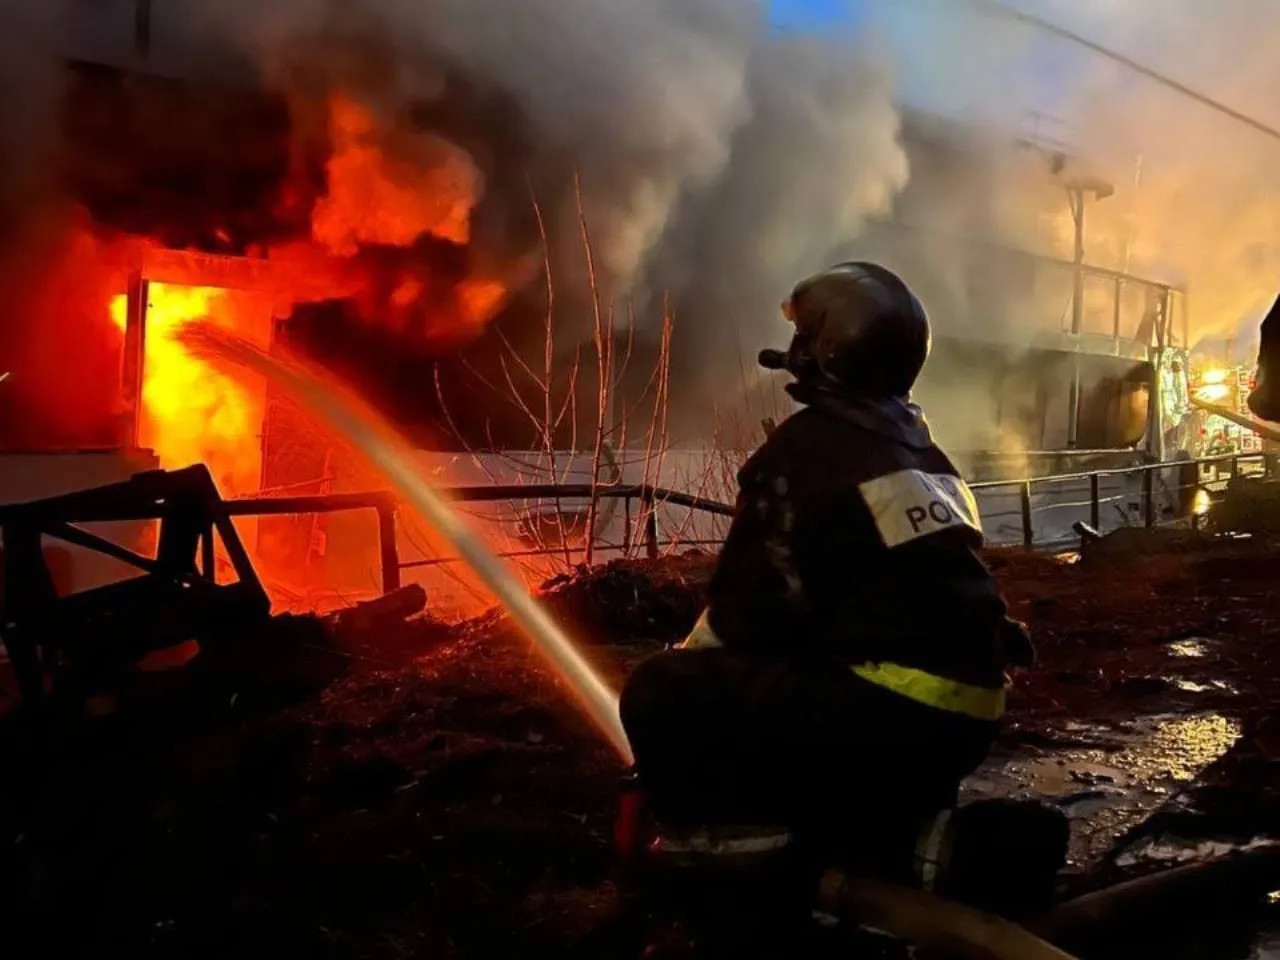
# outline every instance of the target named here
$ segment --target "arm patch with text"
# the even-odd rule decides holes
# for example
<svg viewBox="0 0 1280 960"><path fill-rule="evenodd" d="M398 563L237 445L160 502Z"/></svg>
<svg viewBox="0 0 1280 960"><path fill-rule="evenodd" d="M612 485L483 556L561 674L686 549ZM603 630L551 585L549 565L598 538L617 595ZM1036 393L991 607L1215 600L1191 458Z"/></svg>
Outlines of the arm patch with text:
<svg viewBox="0 0 1280 960"><path fill-rule="evenodd" d="M871 513L882 540L888 548L900 546L922 537L951 528L965 526L981 535L982 531L980 515L973 493L961 478L946 474L932 474L912 469L905 469L864 482L858 489Z"/></svg>

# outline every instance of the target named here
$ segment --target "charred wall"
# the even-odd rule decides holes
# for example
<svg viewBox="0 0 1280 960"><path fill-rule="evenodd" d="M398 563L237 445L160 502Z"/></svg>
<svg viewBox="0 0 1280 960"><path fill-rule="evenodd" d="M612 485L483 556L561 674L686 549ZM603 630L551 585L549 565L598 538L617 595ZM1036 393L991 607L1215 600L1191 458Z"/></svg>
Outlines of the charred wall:
<svg viewBox="0 0 1280 960"><path fill-rule="evenodd" d="M239 254L306 233L310 209L322 185L317 158L298 157L289 106L283 99L259 90L229 89L127 71L102 65L70 62L63 112L65 182L72 197L87 208L100 228L151 238L175 248Z"/></svg>

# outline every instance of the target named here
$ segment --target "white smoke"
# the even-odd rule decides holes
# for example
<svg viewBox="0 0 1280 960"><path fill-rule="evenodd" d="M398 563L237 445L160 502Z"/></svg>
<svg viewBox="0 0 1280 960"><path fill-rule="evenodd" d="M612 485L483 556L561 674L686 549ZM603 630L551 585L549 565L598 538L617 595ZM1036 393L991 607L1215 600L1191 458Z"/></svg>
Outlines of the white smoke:
<svg viewBox="0 0 1280 960"><path fill-rule="evenodd" d="M726 344L745 345L750 354L786 333L777 305L800 278L830 263L836 250L860 233L868 216L885 214L909 176L886 66L859 37L830 40L790 36L761 45L747 64L746 83L753 114L730 140L730 160L721 174L702 191L690 191L665 239L652 253L650 287L671 292L681 313L678 321L697 329L697 363L724 351ZM727 352L736 363L738 349Z"/></svg>
<svg viewBox="0 0 1280 960"><path fill-rule="evenodd" d="M757 340L777 318L777 303L799 276L820 267L831 250L858 231L867 213L883 213L908 176L887 69L859 36L842 36L826 41L780 37L769 30L765 6L756 0L458 0L369 0L358 7L312 0L272 4L266 20L255 4L228 2L204 11L203 34L254 52L259 64L278 65L282 51L377 36L383 62L398 65L378 81L403 101L438 95L439 74L412 66L442 67L502 92L520 105L536 146L531 168L553 157L580 175L583 206L608 298L617 303L642 301L654 309L664 294L709 338L733 324ZM581 258L576 197L551 197L554 242ZM329 56L324 61L332 71L350 69L350 60Z"/></svg>
<svg viewBox="0 0 1280 960"><path fill-rule="evenodd" d="M1032 110L1053 116L1069 144L1117 187L1114 197L1092 205L1087 216L1086 261L1188 288L1191 302L1191 339L1250 334L1280 285L1280 142L1126 66L1044 29L990 16L968 1L922 0L913 3L882 2L876 5L898 42L895 54L902 89L920 99L948 91L948 105L960 112L1026 120ZM1280 128L1280 116L1271 94L1280 82L1280 59L1274 54L1280 34L1280 6L1268 0L1229 0L1214 4L1185 0L1006 0L1005 5L1040 17L1156 71L1261 123ZM1054 253L1069 255L1070 219L1063 213ZM984 37L979 58L976 44L956 44L955 36Z"/></svg>

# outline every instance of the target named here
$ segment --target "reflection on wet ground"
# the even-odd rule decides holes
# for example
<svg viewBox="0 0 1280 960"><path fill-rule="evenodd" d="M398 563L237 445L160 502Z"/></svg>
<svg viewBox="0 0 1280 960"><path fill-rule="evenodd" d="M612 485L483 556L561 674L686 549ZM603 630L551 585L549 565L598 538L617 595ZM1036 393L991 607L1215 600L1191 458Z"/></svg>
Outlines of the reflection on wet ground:
<svg viewBox="0 0 1280 960"><path fill-rule="evenodd" d="M1263 836L1230 839L1197 835L1197 780L1241 739L1241 723L1230 717L1207 711L1183 715L1153 715L1118 724L1066 723L1060 729L1063 747L1024 747L994 758L966 783L965 800L1002 796L1038 799L1063 811L1073 822L1069 870L1078 873L1106 860L1121 870L1144 873L1210 859L1277 841ZM1189 930L1170 923L1170 929L1145 931L1141 943L1117 944L1096 960L1276 960L1280 960L1280 894L1278 890L1271 904L1256 910L1243 905L1239 916L1214 918ZM1155 813L1180 815L1173 830L1153 822L1136 830ZM1204 817L1201 829L1212 829L1213 817Z"/></svg>
<svg viewBox="0 0 1280 960"><path fill-rule="evenodd" d="M1215 713L1182 716L1154 716L1109 726L1074 723L1064 727L1074 743L1088 745L1060 748L1024 748L1016 756L995 757L966 783L965 799L1006 796L1038 798L1062 810L1073 820L1071 866L1078 869L1097 860L1128 830L1171 801L1179 789L1225 753L1240 736L1240 723Z"/></svg>
<svg viewBox="0 0 1280 960"><path fill-rule="evenodd" d="M1165 645L1167 652L1173 656L1187 658L1202 658L1208 656L1214 647L1214 641L1198 637L1193 637L1174 641Z"/></svg>
<svg viewBox="0 0 1280 960"><path fill-rule="evenodd" d="M1004 796L1038 799L1063 811L1072 822L1071 867L1063 888L1070 895L1280 840L1280 589L1280 542L1200 540L1189 534L1130 531L1086 548L1077 564L1061 564L1003 555L992 559L1010 589L1014 612L1029 624L1042 656L1037 666L1017 676L1003 751L975 774L965 791L967 799ZM1132 937L1104 937L1082 960L1280 960L1280 902L1260 906L1225 880L1197 912L1198 896L1176 908L1154 904L1155 918L1132 914Z"/></svg>

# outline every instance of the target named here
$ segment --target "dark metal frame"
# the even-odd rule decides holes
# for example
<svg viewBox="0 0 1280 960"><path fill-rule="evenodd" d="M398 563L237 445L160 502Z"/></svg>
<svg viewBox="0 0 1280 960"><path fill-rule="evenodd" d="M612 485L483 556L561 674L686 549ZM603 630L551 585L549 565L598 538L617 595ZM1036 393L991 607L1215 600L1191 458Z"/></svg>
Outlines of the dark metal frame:
<svg viewBox="0 0 1280 960"><path fill-rule="evenodd" d="M121 482L36 501L0 507L0 535L3 539L0 631L25 701L40 701L62 670L68 649L79 647L70 657L94 662L93 672L116 668L146 653L117 638L97 643L96 631L111 633L120 624L154 607L156 621L140 632L176 643L200 633L225 634L268 618L270 601L232 520L237 517L374 509L378 517L384 592L399 588L401 566L396 547L395 500L386 493L337 494L324 496L223 501L205 465L176 471L148 471ZM44 538L52 538L109 557L143 572L143 576L59 597L44 549ZM83 528L81 524L147 521L159 522L156 557L146 556ZM234 584L217 583L214 545L220 539L237 578ZM176 621L187 636L168 637L166 628ZM153 650L167 645L155 640Z"/></svg>
<svg viewBox="0 0 1280 960"><path fill-rule="evenodd" d="M207 633L211 635L262 620L269 616L270 603L207 468L200 465L177 471L148 471L125 481L40 500L0 507L0 533L3 537L3 597L0 630L25 701L40 701L71 662L88 675L104 675L154 650ZM43 547L46 536L110 557L143 572L142 576L60 597ZM159 521L155 557L148 557L82 528L79 524L148 521ZM214 568L214 537L221 539L237 578L235 584L217 584Z"/></svg>

